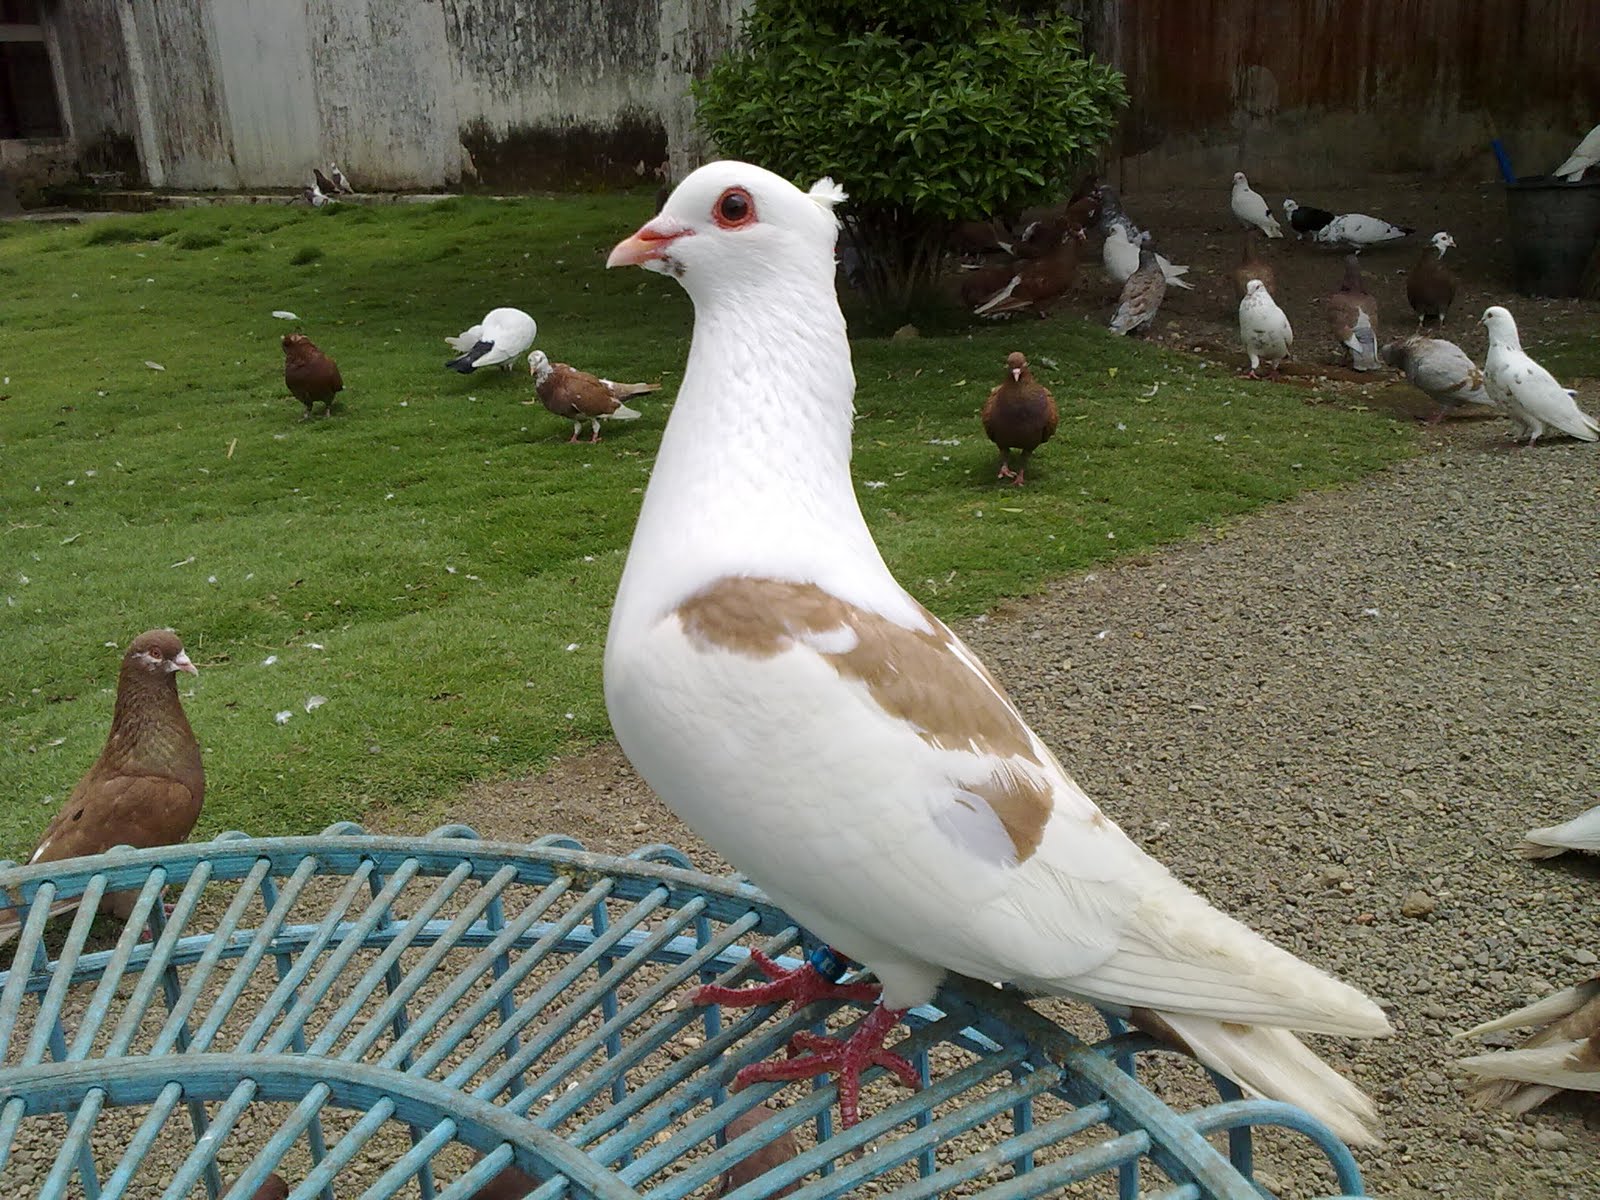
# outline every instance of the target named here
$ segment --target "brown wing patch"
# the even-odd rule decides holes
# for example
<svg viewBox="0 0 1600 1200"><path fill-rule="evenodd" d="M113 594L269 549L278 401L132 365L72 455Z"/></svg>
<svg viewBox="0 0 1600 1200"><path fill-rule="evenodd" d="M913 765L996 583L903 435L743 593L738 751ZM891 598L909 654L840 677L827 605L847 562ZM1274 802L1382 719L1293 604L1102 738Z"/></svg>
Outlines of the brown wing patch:
<svg viewBox="0 0 1600 1200"><path fill-rule="evenodd" d="M131 845L140 848L182 843L192 831L200 812L200 797L186 785L168 777L136 775L94 780L89 787L80 788L50 824L40 842L45 851L34 861L45 862L102 853L117 845Z"/></svg>
<svg viewBox="0 0 1600 1200"><path fill-rule="evenodd" d="M837 598L815 584L732 576L717 580L682 603L676 611L685 633L701 647L715 647L756 659L772 658L803 638L848 629L855 643L845 650L816 652L844 678L861 682L885 713L910 725L927 744L939 749L972 751L1047 767L1022 719L983 665L963 654L953 633L922 609L929 631L910 629ZM978 786L963 780L963 785L989 802L1014 842L1020 862L1035 852L1053 804L1048 789L1010 770Z"/></svg>
<svg viewBox="0 0 1600 1200"><path fill-rule="evenodd" d="M608 415L615 411L619 403L600 379L562 363L553 364L552 386L564 407L565 415L596 417Z"/></svg>

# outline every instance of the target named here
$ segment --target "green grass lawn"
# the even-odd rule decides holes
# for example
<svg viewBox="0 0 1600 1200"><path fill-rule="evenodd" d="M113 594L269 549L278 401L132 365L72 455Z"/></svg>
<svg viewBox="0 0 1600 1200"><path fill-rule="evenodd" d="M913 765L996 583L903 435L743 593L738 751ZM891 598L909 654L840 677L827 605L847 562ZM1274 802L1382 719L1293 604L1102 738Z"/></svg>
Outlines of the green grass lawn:
<svg viewBox="0 0 1600 1200"><path fill-rule="evenodd" d="M648 197L631 195L322 210L236 207L132 217L67 228L0 226L0 656L0 755L9 799L0 809L0 854L19 858L104 741L121 648L145 627L176 627L202 671L184 703L207 754L208 793L201 831L308 832L376 805L436 806L468 780L525 774L562 749L607 736L599 676L605 621L644 484L686 353L692 309L673 282L638 271L603 271L604 252L650 214ZM858 340L857 470L865 511L898 575L943 617L968 615L1061 573L1162 541L1296 491L1356 477L1410 451L1412 436L1385 415L1303 404L1300 390L1239 383L1188 358L1112 338L1101 327L1064 317L906 341ZM600 446L567 446L568 426L535 405L526 373L447 373L444 341L501 303L528 309L550 356L615 378L665 380L637 423L611 428ZM1026 490L1001 489L975 414L1011 348L1025 349L1062 406L1061 432L1037 457ZM282 386L279 336L298 327L338 360L348 387L332 419L305 422Z"/></svg>

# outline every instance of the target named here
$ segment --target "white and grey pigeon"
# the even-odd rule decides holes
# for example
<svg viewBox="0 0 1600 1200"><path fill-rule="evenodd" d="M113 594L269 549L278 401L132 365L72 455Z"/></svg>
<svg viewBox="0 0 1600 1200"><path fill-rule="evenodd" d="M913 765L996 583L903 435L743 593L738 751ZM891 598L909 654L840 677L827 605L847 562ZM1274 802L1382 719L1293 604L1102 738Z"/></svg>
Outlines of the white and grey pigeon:
<svg viewBox="0 0 1600 1200"><path fill-rule="evenodd" d="M1234 216L1245 226L1259 228L1268 238L1279 238L1283 236L1281 227L1272 215L1265 199L1251 188L1244 172L1237 172L1233 175L1230 207Z"/></svg>
<svg viewBox="0 0 1600 1200"><path fill-rule="evenodd" d="M1519 852L1524 858L1549 858L1571 850L1600 853L1600 806L1595 806L1564 824L1531 830L1525 836Z"/></svg>
<svg viewBox="0 0 1600 1200"><path fill-rule="evenodd" d="M1239 305L1238 314L1241 340L1249 360L1248 378L1256 378L1262 361L1266 361L1271 375L1276 376L1281 362L1289 356L1293 342L1293 330L1287 317L1260 279L1250 279Z"/></svg>
<svg viewBox="0 0 1600 1200"><path fill-rule="evenodd" d="M317 183L313 183L303 189L303 196L307 203L316 208L336 203L336 198L325 193Z"/></svg>
<svg viewBox="0 0 1600 1200"><path fill-rule="evenodd" d="M1501 407L1513 423L1513 440L1525 439L1530 447L1549 429L1586 442L1600 441L1600 423L1579 409L1572 392L1562 387L1548 371L1522 350L1515 320L1503 306L1490 306L1479 321L1487 327L1489 344L1484 373L1487 391L1491 399Z"/></svg>
<svg viewBox="0 0 1600 1200"><path fill-rule="evenodd" d="M1553 173L1569 182L1579 182L1586 171L1600 163L1600 124L1596 124L1585 136L1571 154Z"/></svg>
<svg viewBox="0 0 1600 1200"><path fill-rule="evenodd" d="M1119 284L1125 284L1128 278L1138 269L1140 257L1139 242L1140 230L1124 217L1108 221L1102 247L1102 261L1108 276ZM1158 253L1155 257L1167 285L1191 291L1194 285L1182 278L1191 269L1186 265L1175 265Z"/></svg>
<svg viewBox="0 0 1600 1200"><path fill-rule="evenodd" d="M1403 372L1410 383L1435 401L1437 408L1427 422L1435 425L1448 413L1466 404L1495 408L1486 390L1483 372L1461 348L1450 340L1414 335L1387 343L1382 352L1385 362Z"/></svg>
<svg viewBox="0 0 1600 1200"><path fill-rule="evenodd" d="M872 971L881 986L878 1006L847 1034L798 1038L805 1057L747 1067L742 1082L836 1074L843 1120L854 1121L860 1074L871 1062L916 1078L882 1043L908 1008L930 1001L947 971L1097 1003L1166 1034L1248 1089L1308 1107L1348 1139L1367 1140L1375 1113L1363 1094L1293 1036L1296 1030L1362 1037L1388 1034L1389 1022L1374 1002L1223 914L1135 845L1076 785L973 652L894 580L863 518L850 472L854 379L846 328L835 294L833 255L841 190L826 179L806 193L758 166L715 161L686 177L657 216L612 249L607 266L637 265L676 278L695 303L695 325L682 385L659 448L612 613L603 669L608 710L619 743L646 781L703 838L809 930ZM752 1004L833 994L813 968L784 972L771 963L767 988L700 990L696 1001Z"/></svg>
<svg viewBox="0 0 1600 1200"><path fill-rule="evenodd" d="M1399 225L1361 213L1340 214L1311 235L1311 240L1320 244L1351 248L1358 250L1402 239L1414 232L1413 228Z"/></svg>
<svg viewBox="0 0 1600 1200"><path fill-rule="evenodd" d="M330 163L329 174L332 182L338 192L344 194L355 195L355 190L336 163Z"/></svg>
<svg viewBox="0 0 1600 1200"><path fill-rule="evenodd" d="M445 341L458 351L458 356L443 365L464 374L470 373L477 368L498 365L508 371L512 370L514 362L533 345L537 331L536 322L528 313L514 307L498 307L488 312L479 324L470 327L457 337L446 337Z"/></svg>

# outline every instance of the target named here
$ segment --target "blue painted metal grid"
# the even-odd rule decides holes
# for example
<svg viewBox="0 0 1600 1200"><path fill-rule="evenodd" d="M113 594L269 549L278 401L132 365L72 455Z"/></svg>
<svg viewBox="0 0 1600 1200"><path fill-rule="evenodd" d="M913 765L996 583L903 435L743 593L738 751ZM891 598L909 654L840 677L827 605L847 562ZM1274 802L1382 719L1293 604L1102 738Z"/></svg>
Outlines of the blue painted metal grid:
<svg viewBox="0 0 1600 1200"><path fill-rule="evenodd" d="M424 839L377 837L343 824L318 837L257 839L229 833L213 842L0 870L0 902L25 911L12 969L0 974L0 1194L10 1198L161 1196L244 1199L275 1168L289 1180L292 1198L463 1200L507 1164L538 1179L537 1200L594 1196L674 1200L704 1189L755 1146L793 1129L804 1147L797 1157L730 1195L751 1200L798 1181L800 1200L842 1196L866 1184L905 1200L957 1194L1007 1200L1053 1194L1182 1200L1261 1200L1252 1175L1250 1128L1269 1124L1303 1135L1327 1158L1329 1184L1343 1197L1365 1195L1350 1153L1318 1122L1289 1105L1240 1098L1224 1080L1218 1103L1180 1115L1136 1081L1135 1062L1155 1045L1109 1020L1109 1036L1092 1047L999 989L957 980L910 1017L907 1051L926 1082L915 1094L885 1082L864 1092L862 1123L844 1132L832 1126L833 1086L792 1085L772 1102L780 1112L734 1143L720 1145L725 1124L778 1088L725 1089L740 1066L776 1055L799 1028L842 1028L862 1016L859 1007L815 1005L801 1013L691 1008L681 1002L695 983L750 979L749 944L792 964L810 950L799 930L744 880L702 875L673 847L645 846L623 859L592 854L562 836L524 846L478 841L469 828L451 825ZM138 892L127 927L96 936L91 915L106 892ZM6 1175L21 1146L54 1146L44 1178L14 1187ZM65 936L43 936L50 904L73 895L84 901Z"/></svg>

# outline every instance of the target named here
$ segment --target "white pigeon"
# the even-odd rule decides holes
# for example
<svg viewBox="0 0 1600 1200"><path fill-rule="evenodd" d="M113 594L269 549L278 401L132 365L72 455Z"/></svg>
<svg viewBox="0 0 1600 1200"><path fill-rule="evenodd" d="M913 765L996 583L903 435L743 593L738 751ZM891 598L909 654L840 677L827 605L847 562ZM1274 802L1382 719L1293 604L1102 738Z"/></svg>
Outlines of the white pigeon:
<svg viewBox="0 0 1600 1200"><path fill-rule="evenodd" d="M510 307L499 307L488 312L479 324L470 327L457 337L446 337L445 341L459 352L459 356L447 362L444 366L462 373L470 373L476 368L497 365L508 371L512 370L515 360L531 347L536 337L537 327L535 320L523 310Z"/></svg>
<svg viewBox="0 0 1600 1200"><path fill-rule="evenodd" d="M1271 375L1276 375L1281 362L1289 356L1293 341L1293 330L1287 317L1260 279L1250 279L1247 285L1245 296L1241 299L1238 310L1240 334L1249 362L1248 377L1255 378L1262 361L1266 360Z"/></svg>
<svg viewBox="0 0 1600 1200"><path fill-rule="evenodd" d="M1402 239L1414 232L1414 228L1401 226L1361 213L1340 214L1320 229L1311 234L1311 239L1320 244L1353 248L1358 250Z"/></svg>
<svg viewBox="0 0 1600 1200"><path fill-rule="evenodd" d="M313 183L303 189L304 198L312 207L319 208L337 202L335 198L325 194L317 183Z"/></svg>
<svg viewBox="0 0 1600 1200"><path fill-rule="evenodd" d="M641 776L703 838L809 930L873 972L882 987L879 1006L847 1036L805 1039L807 1058L748 1068L743 1080L835 1073L844 1121L855 1119L852 1083L870 1061L906 1073L882 1043L907 1008L929 1002L947 971L1094 1002L1164 1032L1249 1089L1307 1107L1352 1141L1370 1138L1371 1102L1295 1037L1294 1030L1367 1037L1389 1033L1389 1022L1374 1002L1223 914L1138 848L1074 783L971 650L896 583L874 542L856 499L850 468L854 380L847 334L834 286L839 188L824 180L808 194L759 166L715 161L681 181L658 216L613 248L607 266L636 265L677 278L695 303L695 327L681 388L660 445L612 613L603 669L608 710L618 740ZM773 989L797 1001L828 991L814 970L779 973ZM697 992L696 1000L726 1002L726 990Z"/></svg>
<svg viewBox="0 0 1600 1200"><path fill-rule="evenodd" d="M1124 284L1139 266L1139 231L1125 220L1114 220L1107 225L1106 235L1102 244L1102 262L1107 273L1117 284ZM1158 252L1156 259L1167 285L1193 291L1193 285L1182 278L1191 268L1186 265L1175 265Z"/></svg>
<svg viewBox="0 0 1600 1200"><path fill-rule="evenodd" d="M1569 157L1552 173L1570 182L1578 182L1587 170L1600 163L1600 124L1596 124L1585 136Z"/></svg>
<svg viewBox="0 0 1600 1200"><path fill-rule="evenodd" d="M1531 830L1525 836L1519 852L1524 858L1544 858L1553 857L1569 850L1576 850L1600 853L1600 806L1596 806L1569 821L1559 825Z"/></svg>
<svg viewBox="0 0 1600 1200"><path fill-rule="evenodd" d="M1516 324L1510 312L1501 306L1490 306L1479 321L1488 328L1489 346L1485 366L1485 384L1490 398L1504 410L1514 425L1513 440L1525 438L1530 447L1548 428L1586 442L1600 441L1600 423L1579 409L1570 391L1562 387L1550 373L1522 350Z"/></svg>
<svg viewBox="0 0 1600 1200"><path fill-rule="evenodd" d="M1279 238L1283 236L1280 225L1272 215L1265 199L1251 188L1244 172L1237 172L1233 175L1231 199L1231 209L1234 216L1245 226L1259 228L1268 238Z"/></svg>

